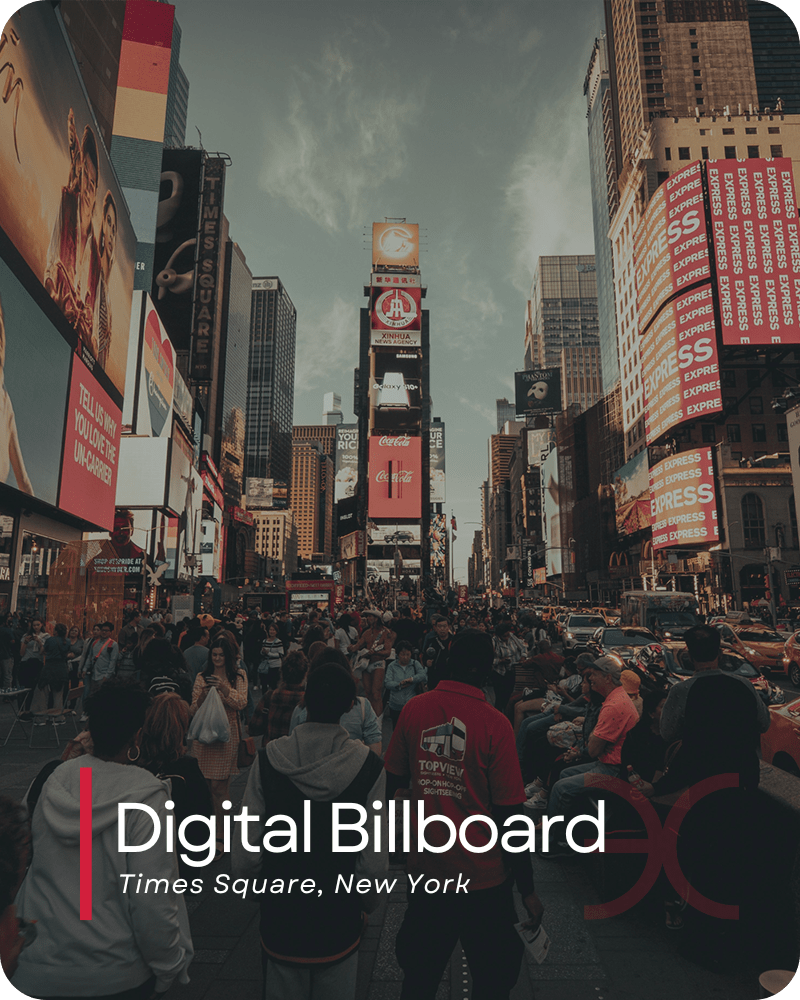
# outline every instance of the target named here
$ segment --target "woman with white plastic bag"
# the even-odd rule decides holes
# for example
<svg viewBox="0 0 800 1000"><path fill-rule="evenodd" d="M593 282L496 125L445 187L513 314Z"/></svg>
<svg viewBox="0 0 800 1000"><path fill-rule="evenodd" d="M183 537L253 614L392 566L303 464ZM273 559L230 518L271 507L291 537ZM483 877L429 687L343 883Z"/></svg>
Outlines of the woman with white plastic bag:
<svg viewBox="0 0 800 1000"><path fill-rule="evenodd" d="M199 712L212 691L217 695L224 709L228 725L228 740L206 743L194 738L191 753L197 757L200 768L209 785L217 821L217 854L221 856L222 840L223 801L227 798L231 777L238 774L237 757L241 735L239 714L247 703L248 682L244 670L237 667L236 651L227 639L221 637L212 641L208 665L195 679L191 710L193 717ZM218 734L224 736L218 714L209 711L207 735L214 735L214 726L219 726Z"/></svg>

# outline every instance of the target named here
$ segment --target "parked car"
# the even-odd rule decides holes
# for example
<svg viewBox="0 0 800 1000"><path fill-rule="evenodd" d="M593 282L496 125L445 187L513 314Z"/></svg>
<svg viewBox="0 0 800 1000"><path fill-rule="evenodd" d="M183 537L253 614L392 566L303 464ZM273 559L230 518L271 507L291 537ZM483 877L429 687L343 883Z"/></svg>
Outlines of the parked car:
<svg viewBox="0 0 800 1000"><path fill-rule="evenodd" d="M566 622L562 640L565 649L571 649L579 645L584 645L590 640L598 630L606 627L606 622L604 618L594 614L570 614Z"/></svg>
<svg viewBox="0 0 800 1000"><path fill-rule="evenodd" d="M800 698L785 705L770 708L771 724L768 730L761 737L761 754L765 762L800 777Z"/></svg>
<svg viewBox="0 0 800 1000"><path fill-rule="evenodd" d="M618 626L614 627L598 628L592 638L592 646L596 647L598 655L614 654L625 660L636 655L636 648L659 644L656 636L647 628Z"/></svg>
<svg viewBox="0 0 800 1000"><path fill-rule="evenodd" d="M749 680L760 694L767 705L782 705L785 701L785 694L782 689L768 681L754 664L738 654L735 650L723 642L720 653L719 666L722 671L735 674ZM684 649L676 653L672 650L664 649L665 662L670 673L682 680L696 672L688 650Z"/></svg>
<svg viewBox="0 0 800 1000"><path fill-rule="evenodd" d="M770 626L755 623L743 624L720 623L716 626L720 633L723 642L729 645L739 654L761 670L785 672L784 662L786 637Z"/></svg>
<svg viewBox="0 0 800 1000"><path fill-rule="evenodd" d="M792 685L800 688L800 631L796 632L787 639L784 645L782 661L782 668L787 674Z"/></svg>

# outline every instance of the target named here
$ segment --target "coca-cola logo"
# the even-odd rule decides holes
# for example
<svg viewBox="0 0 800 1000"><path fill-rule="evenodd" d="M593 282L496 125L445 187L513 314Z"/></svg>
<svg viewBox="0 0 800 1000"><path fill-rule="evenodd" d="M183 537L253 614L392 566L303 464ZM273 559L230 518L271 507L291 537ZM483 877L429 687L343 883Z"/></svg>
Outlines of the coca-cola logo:
<svg viewBox="0 0 800 1000"><path fill-rule="evenodd" d="M394 483L411 483L413 480L413 470L400 470L392 473L391 480ZM377 473L376 478L376 483L388 483L390 480L389 474L387 470L382 470Z"/></svg>
<svg viewBox="0 0 800 1000"><path fill-rule="evenodd" d="M410 438L406 435L402 435L398 437L383 436L379 438L379 445L383 447L410 447Z"/></svg>

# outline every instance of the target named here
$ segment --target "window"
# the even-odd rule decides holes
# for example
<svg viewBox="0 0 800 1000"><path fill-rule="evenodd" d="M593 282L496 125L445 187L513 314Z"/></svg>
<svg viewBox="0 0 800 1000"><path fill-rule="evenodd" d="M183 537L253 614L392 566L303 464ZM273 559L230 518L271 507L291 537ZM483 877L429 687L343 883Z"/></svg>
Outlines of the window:
<svg viewBox="0 0 800 1000"><path fill-rule="evenodd" d="M691 57L692 61L692 63L699 63L699 55L696 55Z"/></svg>
<svg viewBox="0 0 800 1000"><path fill-rule="evenodd" d="M780 127L774 127L770 126L769 128L768 126L768 134L780 134Z"/></svg>
<svg viewBox="0 0 800 1000"><path fill-rule="evenodd" d="M741 442L741 436L740 425L734 424L728 424L726 428L728 442L735 443Z"/></svg>
<svg viewBox="0 0 800 1000"><path fill-rule="evenodd" d="M748 493L742 498L741 505L745 548L762 548L765 544L765 527L763 505L760 498L755 493Z"/></svg>
<svg viewBox="0 0 800 1000"><path fill-rule="evenodd" d="M698 84L695 84L695 91L700 91L704 88L703 87L702 83Z"/></svg>
<svg viewBox="0 0 800 1000"><path fill-rule="evenodd" d="M701 96L696 96L695 99L695 104L698 105L703 105L704 103L704 98Z"/></svg>
<svg viewBox="0 0 800 1000"><path fill-rule="evenodd" d="M701 158L705 160L709 158L709 147L705 146L701 146Z"/></svg>
<svg viewBox="0 0 800 1000"><path fill-rule="evenodd" d="M689 31L689 35L691 36L695 36L697 32L696 29L697 28L690 28Z"/></svg>
<svg viewBox="0 0 800 1000"><path fill-rule="evenodd" d="M756 415L763 414L764 411L763 406L763 397L751 397L749 401L751 414Z"/></svg>
<svg viewBox="0 0 800 1000"><path fill-rule="evenodd" d="M725 146L724 148L725 158L728 159L736 159L736 146Z"/></svg>
<svg viewBox="0 0 800 1000"><path fill-rule="evenodd" d="M703 443L716 443L716 426L713 424L701 424L702 439Z"/></svg>
<svg viewBox="0 0 800 1000"><path fill-rule="evenodd" d="M721 371L721 385L725 388L736 388L736 371L733 369L725 369Z"/></svg>
<svg viewBox="0 0 800 1000"><path fill-rule="evenodd" d="M699 133L701 136L705 136L707 134L707 130L705 129L701 129L700 128Z"/></svg>
<svg viewBox="0 0 800 1000"><path fill-rule="evenodd" d="M735 451L731 450L731 457L734 462L740 462L742 458L742 451Z"/></svg>
<svg viewBox="0 0 800 1000"><path fill-rule="evenodd" d="M745 134L754 135L758 134L757 133L757 128L747 127L745 129Z"/></svg>
<svg viewBox="0 0 800 1000"><path fill-rule="evenodd" d="M752 439L754 443L766 442L767 439L766 434L766 428L764 424L754 424L751 425Z"/></svg>
<svg viewBox="0 0 800 1000"><path fill-rule="evenodd" d="M663 107L665 102L663 97L648 97L648 107Z"/></svg>
<svg viewBox="0 0 800 1000"><path fill-rule="evenodd" d="M690 147L679 147L678 150L679 160L690 160Z"/></svg>
<svg viewBox="0 0 800 1000"><path fill-rule="evenodd" d="M776 429L777 431L777 441L783 443L788 442L788 429L786 424L778 424Z"/></svg>
<svg viewBox="0 0 800 1000"><path fill-rule="evenodd" d="M770 145L770 156L774 158L783 156L783 150L782 145Z"/></svg>
<svg viewBox="0 0 800 1000"><path fill-rule="evenodd" d="M735 129L731 128L723 128L722 133L724 135L734 135L735 133Z"/></svg>
<svg viewBox="0 0 800 1000"><path fill-rule="evenodd" d="M747 145L748 154L748 158L759 158L759 146L755 145Z"/></svg>
<svg viewBox="0 0 800 1000"><path fill-rule="evenodd" d="M672 159L671 152L671 147L665 147L665 158L668 162Z"/></svg>
<svg viewBox="0 0 800 1000"><path fill-rule="evenodd" d="M691 49L697 49L698 47L698 43L696 42L691 42L690 45Z"/></svg>
<svg viewBox="0 0 800 1000"><path fill-rule="evenodd" d="M659 93L663 92L663 83L646 83L646 91L649 93Z"/></svg>
<svg viewBox="0 0 800 1000"><path fill-rule="evenodd" d="M669 171L657 171L657 186L659 186L668 180L669 176Z"/></svg>
<svg viewBox="0 0 800 1000"><path fill-rule="evenodd" d="M738 402L736 397L723 397L723 406L724 410L727 415L738 415Z"/></svg>
<svg viewBox="0 0 800 1000"><path fill-rule="evenodd" d="M696 68L693 72L693 75L696 77L700 77L701 75L701 70L697 69Z"/></svg>
<svg viewBox="0 0 800 1000"><path fill-rule="evenodd" d="M662 79L662 73L661 69L645 69L645 77L649 79Z"/></svg>
<svg viewBox="0 0 800 1000"><path fill-rule="evenodd" d="M747 368L747 387L757 387L761 385L762 375L763 373L757 368Z"/></svg>

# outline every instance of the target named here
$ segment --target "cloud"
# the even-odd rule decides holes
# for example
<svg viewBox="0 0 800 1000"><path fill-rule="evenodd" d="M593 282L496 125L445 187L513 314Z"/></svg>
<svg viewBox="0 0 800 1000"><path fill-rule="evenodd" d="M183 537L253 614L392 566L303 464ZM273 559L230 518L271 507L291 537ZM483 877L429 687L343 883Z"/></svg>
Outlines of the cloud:
<svg viewBox="0 0 800 1000"><path fill-rule="evenodd" d="M295 385L301 393L308 389L321 385L328 389L332 388L331 382L336 376L339 384L346 378L345 384L348 388L352 383L352 371L357 358L359 334L359 309L357 305L336 295L331 305L325 309L298 315L295 363Z"/></svg>
<svg viewBox="0 0 800 1000"><path fill-rule="evenodd" d="M265 147L259 180L262 189L331 232L359 226L368 212L365 200L382 185L403 175L408 163L407 136L422 110L422 87L393 86L389 69L384 87L374 87L374 74L349 55L344 45L330 40L323 45L321 57L310 68L296 69L287 88L288 109L280 103L265 111Z"/></svg>
<svg viewBox="0 0 800 1000"><path fill-rule="evenodd" d="M487 421L492 428L493 434L496 429L496 409L462 396L458 399L461 405L474 411Z"/></svg>
<svg viewBox="0 0 800 1000"><path fill-rule="evenodd" d="M585 112L580 95L571 95L538 113L531 129L532 138L513 163L505 189L505 202L514 234L513 268L512 277L514 286L528 298L538 256L594 253L586 132L575 124L585 122Z"/></svg>

